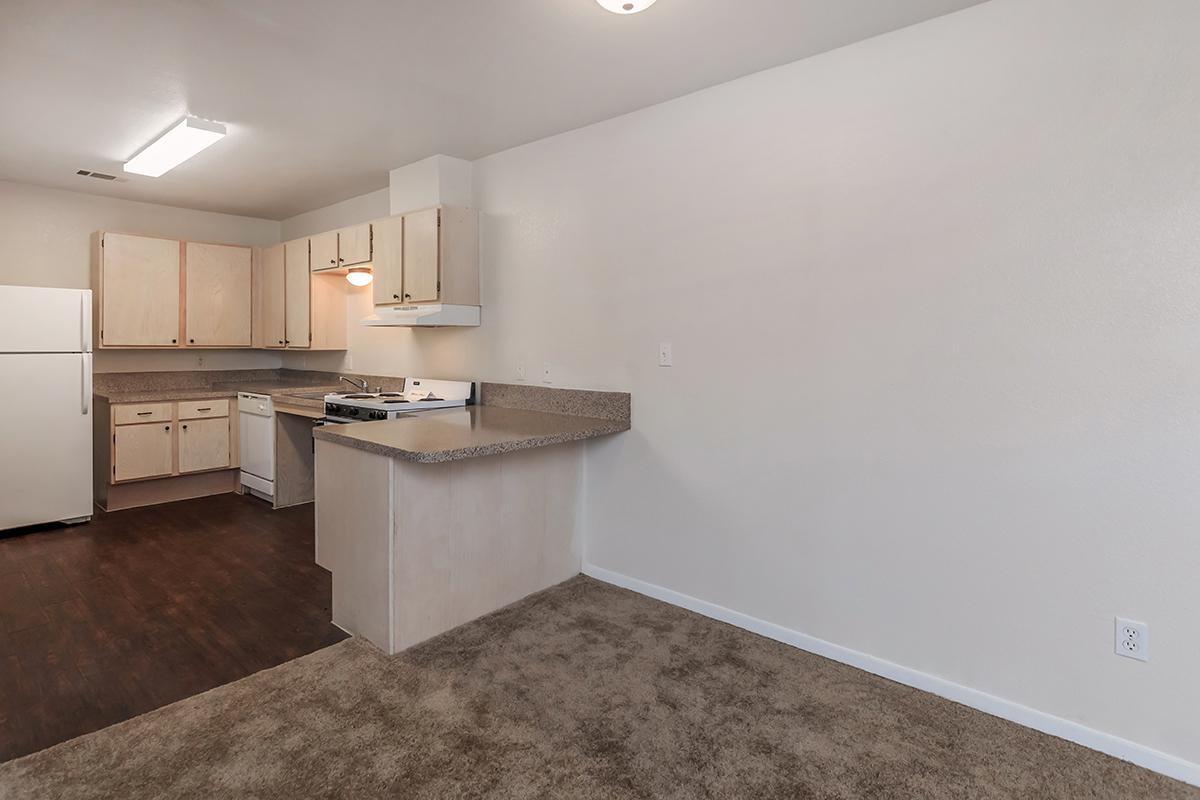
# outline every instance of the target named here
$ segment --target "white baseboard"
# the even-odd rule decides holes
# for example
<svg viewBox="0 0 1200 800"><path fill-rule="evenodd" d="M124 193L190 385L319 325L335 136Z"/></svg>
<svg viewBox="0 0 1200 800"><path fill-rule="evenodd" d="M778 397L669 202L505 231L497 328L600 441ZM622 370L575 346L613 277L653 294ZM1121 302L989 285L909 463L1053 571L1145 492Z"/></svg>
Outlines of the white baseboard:
<svg viewBox="0 0 1200 800"><path fill-rule="evenodd" d="M920 690L925 691L1047 734L1061 738L1190 784L1200 787L1200 765L1098 730L974 689L838 645L693 597L584 562L582 572L591 577L678 606L766 637Z"/></svg>

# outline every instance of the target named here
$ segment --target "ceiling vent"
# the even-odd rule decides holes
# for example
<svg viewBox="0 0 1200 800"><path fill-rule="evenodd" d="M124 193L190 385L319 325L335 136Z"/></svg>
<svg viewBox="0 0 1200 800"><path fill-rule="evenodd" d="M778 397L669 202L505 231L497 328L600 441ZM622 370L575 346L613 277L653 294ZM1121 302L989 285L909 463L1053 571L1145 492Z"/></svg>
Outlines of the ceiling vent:
<svg viewBox="0 0 1200 800"><path fill-rule="evenodd" d="M80 176L86 176L101 180L110 181L115 180L116 176L103 173L85 170L79 170L75 173Z"/></svg>

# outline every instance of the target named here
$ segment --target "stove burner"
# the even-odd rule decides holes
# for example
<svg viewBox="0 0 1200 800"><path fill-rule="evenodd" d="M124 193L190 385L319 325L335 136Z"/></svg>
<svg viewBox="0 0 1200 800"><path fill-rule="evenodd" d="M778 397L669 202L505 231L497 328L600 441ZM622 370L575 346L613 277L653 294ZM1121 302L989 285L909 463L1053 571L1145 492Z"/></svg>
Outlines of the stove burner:
<svg viewBox="0 0 1200 800"><path fill-rule="evenodd" d="M343 395L342 398L345 399L369 399L374 397L374 395L368 394L351 394L347 395Z"/></svg>
<svg viewBox="0 0 1200 800"><path fill-rule="evenodd" d="M379 395L381 397L403 397L402 393L398 392L384 392Z"/></svg>
<svg viewBox="0 0 1200 800"><path fill-rule="evenodd" d="M408 403L409 401L405 399L401 398L402 399L389 399L381 401L386 404L401 403Z"/></svg>

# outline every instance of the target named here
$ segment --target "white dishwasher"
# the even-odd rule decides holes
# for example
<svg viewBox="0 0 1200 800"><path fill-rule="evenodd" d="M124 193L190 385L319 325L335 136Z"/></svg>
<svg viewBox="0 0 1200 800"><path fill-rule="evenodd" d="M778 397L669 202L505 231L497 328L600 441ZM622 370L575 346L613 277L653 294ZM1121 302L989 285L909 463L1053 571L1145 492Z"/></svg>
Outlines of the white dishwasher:
<svg viewBox="0 0 1200 800"><path fill-rule="evenodd" d="M273 500L275 471L275 424L272 398L268 395L242 392L238 394L240 459L241 463L241 483L249 493L267 500Z"/></svg>

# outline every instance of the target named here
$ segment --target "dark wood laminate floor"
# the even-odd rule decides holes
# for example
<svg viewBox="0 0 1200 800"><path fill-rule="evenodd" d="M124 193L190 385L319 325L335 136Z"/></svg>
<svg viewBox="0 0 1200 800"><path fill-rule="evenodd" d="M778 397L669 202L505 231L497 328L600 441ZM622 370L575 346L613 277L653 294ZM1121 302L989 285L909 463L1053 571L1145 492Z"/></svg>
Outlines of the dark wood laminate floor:
<svg viewBox="0 0 1200 800"><path fill-rule="evenodd" d="M313 562L313 514L311 505L275 511L259 500L230 494L105 514L100 511L89 525L42 529L0 538L0 761L8 760L132 717L338 642L346 635L330 623L331 575Z"/></svg>

